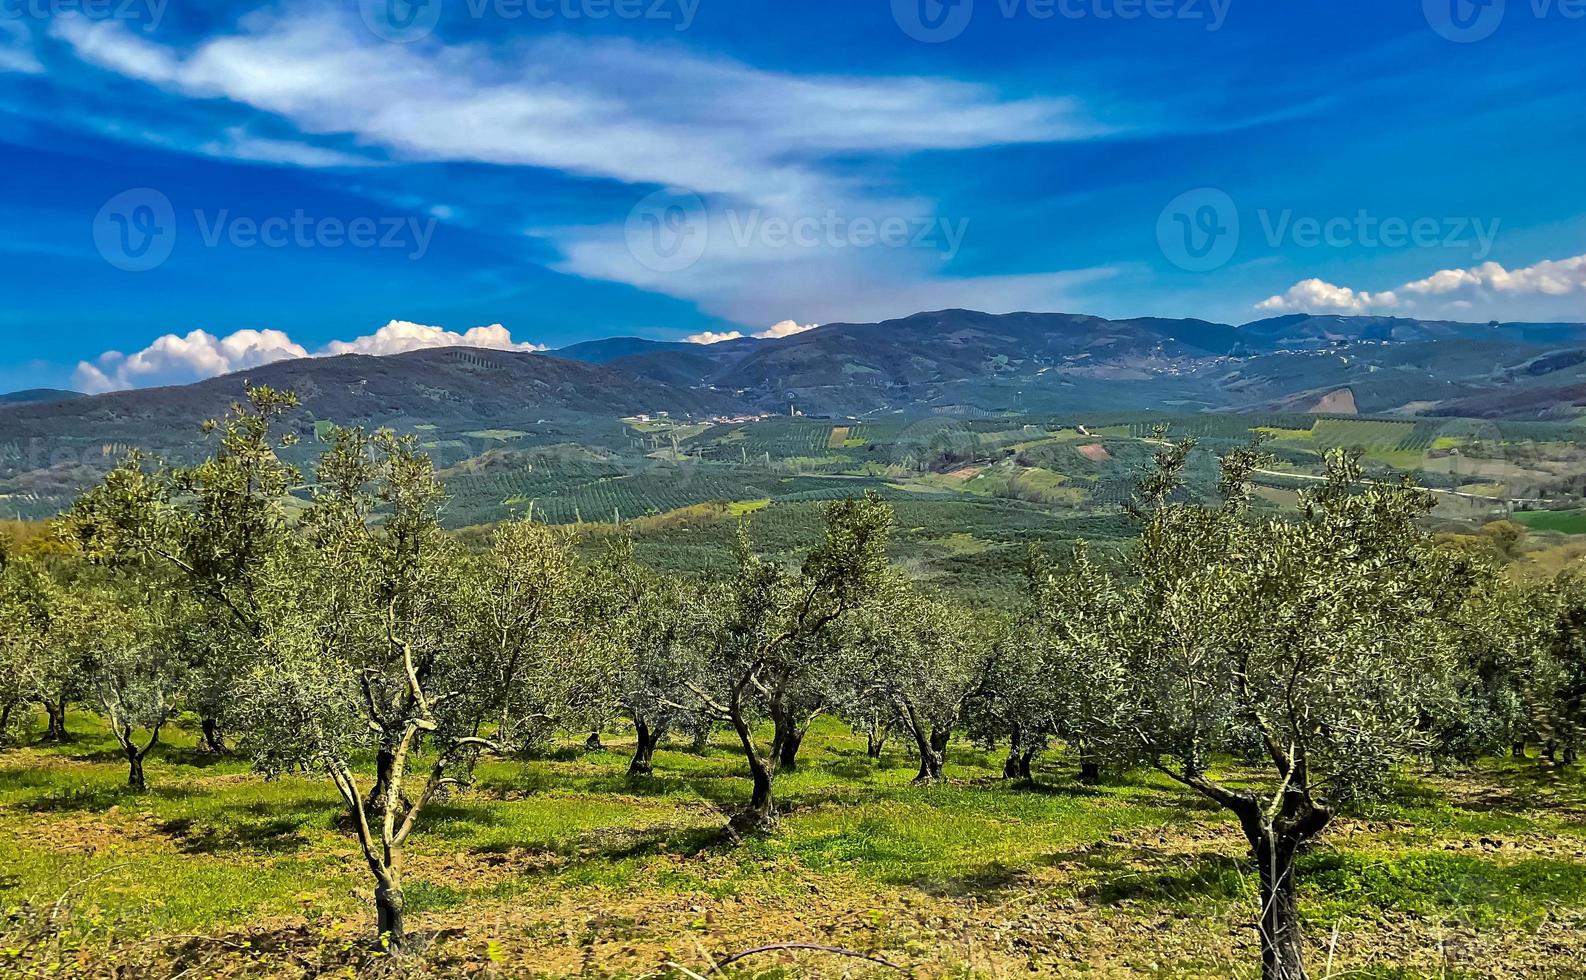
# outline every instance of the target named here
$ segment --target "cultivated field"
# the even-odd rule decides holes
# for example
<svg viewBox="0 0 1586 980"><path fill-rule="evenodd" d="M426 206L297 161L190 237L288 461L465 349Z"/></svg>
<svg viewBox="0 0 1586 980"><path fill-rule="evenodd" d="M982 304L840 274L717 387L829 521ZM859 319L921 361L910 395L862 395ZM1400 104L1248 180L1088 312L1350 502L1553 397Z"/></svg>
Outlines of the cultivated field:
<svg viewBox="0 0 1586 980"><path fill-rule="evenodd" d="M1242 836L1225 812L1160 778L1135 777L1083 788L1062 756L1043 760L1036 785L1001 779L1001 755L961 745L950 752L946 786L910 786L915 764L902 743L869 760L863 740L827 718L816 722L799 769L778 779L786 814L777 835L734 843L721 830L746 791L741 754L723 740L703 751L664 744L653 777L625 777L631 734L608 732L605 751L585 752L575 740L539 759L483 763L475 791L448 800L411 842L407 891L418 955L396 964L370 950L367 873L329 782L306 775L265 782L240 761L198 754L191 733L176 731L149 761L150 793L129 795L118 748L92 716L72 716L75 741L60 748L25 747L0 754L0 905L6 908L0 975L115 977L484 976L563 975L687 977L734 953L777 942L837 946L888 961L919 976L1245 976L1255 974L1254 882ZM1303 860L1301 898L1316 975L1363 977L1562 977L1586 973L1586 786L1577 770L1505 759L1458 778L1419 773L1404 780L1397 802L1337 823ZM785 950L755 955L725 971L734 976L895 975L889 968L833 953Z"/></svg>

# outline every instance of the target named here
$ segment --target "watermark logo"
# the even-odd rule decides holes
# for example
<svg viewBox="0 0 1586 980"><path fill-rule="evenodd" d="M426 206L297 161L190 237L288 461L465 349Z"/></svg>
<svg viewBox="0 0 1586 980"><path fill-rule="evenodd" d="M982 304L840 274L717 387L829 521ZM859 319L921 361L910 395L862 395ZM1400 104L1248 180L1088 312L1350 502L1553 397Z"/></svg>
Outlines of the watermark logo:
<svg viewBox="0 0 1586 980"><path fill-rule="evenodd" d="M1491 257L1503 219L1462 216L1381 216L1362 208L1352 214L1322 216L1298 213L1293 209L1255 209L1255 223L1247 222L1232 197L1218 188L1201 188L1179 195L1163 209L1157 220L1157 240L1163 255L1176 266L1190 272L1211 272L1230 263L1240 246L1242 232L1258 231L1266 249L1393 249L1446 250L1478 263Z"/></svg>
<svg viewBox="0 0 1586 980"><path fill-rule="evenodd" d="M360 13L365 24L374 35L389 42L402 44L413 43L429 36L438 24L443 0L359 0Z"/></svg>
<svg viewBox="0 0 1586 980"><path fill-rule="evenodd" d="M1193 272L1207 272L1221 267L1231 260L1238 249L1241 232L1239 212L1231 196L1218 188L1194 189L1178 196L1163 209L1157 222L1157 240L1163 255L1180 268Z"/></svg>
<svg viewBox="0 0 1586 980"><path fill-rule="evenodd" d="M113 267L128 272L144 272L157 268L169 258L175 245L176 227L174 208L166 194L151 188L135 188L117 194L103 205L93 221L92 234L95 245L101 256Z"/></svg>
<svg viewBox="0 0 1586 980"><path fill-rule="evenodd" d="M425 257L439 222L435 217L403 215L340 217L311 215L301 209L285 214L264 216L234 215L228 207L212 211L195 209L190 213L198 232L198 241L204 248L265 249L381 249L402 251L411 262ZM153 188L136 188L115 195L102 206L92 223L92 236L98 252L112 267L129 272L145 272L161 266L171 255L178 237L175 209L167 195Z"/></svg>
<svg viewBox="0 0 1586 980"><path fill-rule="evenodd" d="M681 272L699 261L712 243L741 252L759 255L792 250L823 251L886 249L917 249L938 252L945 261L954 258L962 248L970 223L968 218L955 220L933 215L846 215L833 208L819 214L768 213L761 208L729 208L709 215L701 197L690 192L667 190L649 195L631 210L624 229L628 251L641 266L657 273Z"/></svg>
<svg viewBox="0 0 1586 980"><path fill-rule="evenodd" d="M1423 8L1428 24L1443 38L1456 43L1473 43L1492 37L1504 20L1506 0L1423 0Z"/></svg>
<svg viewBox="0 0 1586 980"><path fill-rule="evenodd" d="M892 8L895 21L905 34L912 39L924 43L942 43L958 38L965 30L974 14L974 0L892 0Z"/></svg>
<svg viewBox="0 0 1586 980"><path fill-rule="evenodd" d="M641 266L659 273L680 272L694 265L705 253L709 240L709 222L704 202L697 194L683 191L662 190L648 195L631 210L625 225L625 235L628 251Z"/></svg>

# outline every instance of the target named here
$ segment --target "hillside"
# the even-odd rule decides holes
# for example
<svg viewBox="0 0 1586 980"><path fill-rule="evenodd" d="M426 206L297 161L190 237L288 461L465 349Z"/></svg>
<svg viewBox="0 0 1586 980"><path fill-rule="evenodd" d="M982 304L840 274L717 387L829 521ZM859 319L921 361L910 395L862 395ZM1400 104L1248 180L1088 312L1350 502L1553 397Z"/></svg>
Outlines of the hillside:
<svg viewBox="0 0 1586 980"><path fill-rule="evenodd" d="M464 348L432 349L385 357L355 355L284 362L191 385L81 397L67 392L21 391L0 401L0 500L14 513L45 514L131 447L184 461L202 449L196 427L241 396L246 381L297 391L304 405L288 422L302 438L299 462L310 459L328 424L387 426L416 435L442 468L480 459L502 461L512 476L458 479L469 488L458 512L484 520L514 500L537 499L576 518L585 513L637 513L710 499L775 499L825 489L777 481L824 468L877 480L876 466L905 464L910 451L849 453L832 426L912 426L925 420L1039 416L1057 425L1079 416L1226 413L1571 422L1586 413L1586 326L1566 324L1469 324L1376 317L1280 317L1236 327L1192 319L1107 319L1082 315L945 310L876 323L836 323L778 340L744 338L708 346L620 337L577 344L551 355ZM828 426L780 443L762 425L720 438L699 431L711 417L794 411ZM687 464L691 451L740 468L677 486L685 475L649 471ZM567 445L595 455L547 466L534 452ZM774 476L740 471L755 462ZM658 427L626 417L663 417Z"/></svg>
<svg viewBox="0 0 1586 980"><path fill-rule="evenodd" d="M18 405L58 402L85 397L82 393L69 390L42 388L36 388L0 394L0 407Z"/></svg>
<svg viewBox="0 0 1586 980"><path fill-rule="evenodd" d="M473 429L491 430L656 412L697 415L736 410L735 400L713 392L681 389L598 366L541 355L469 348L444 348L380 357L357 355L287 361L191 385L127 391L60 402L13 405L2 410L5 438L11 442L91 440L94 444L120 443L162 450L192 446L198 421L219 415L242 394L247 383L297 391L304 405L291 424L308 433L319 420L366 427L385 426L450 433Z"/></svg>

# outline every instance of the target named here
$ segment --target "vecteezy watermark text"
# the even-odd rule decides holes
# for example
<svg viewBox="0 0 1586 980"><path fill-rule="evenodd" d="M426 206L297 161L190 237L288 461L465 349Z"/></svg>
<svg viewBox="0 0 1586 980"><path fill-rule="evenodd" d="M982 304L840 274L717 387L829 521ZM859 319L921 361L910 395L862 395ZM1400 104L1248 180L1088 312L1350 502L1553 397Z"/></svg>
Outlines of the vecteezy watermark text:
<svg viewBox="0 0 1586 980"><path fill-rule="evenodd" d="M650 21L669 24L678 32L689 30L693 25L702 0L359 0L360 13L369 30L380 38L397 43L409 43L423 39L434 31L444 11L453 11L476 21L490 19L504 21Z"/></svg>
<svg viewBox="0 0 1586 980"><path fill-rule="evenodd" d="M1285 248L1312 249L1438 249L1457 252L1475 262L1483 262L1492 255L1503 219L1497 217L1451 216L1383 216L1362 208L1351 214L1321 216L1284 209L1259 208L1255 212L1256 226L1268 251ZM1159 214L1156 231L1160 250L1172 263L1187 271L1206 272L1226 266L1234 257L1250 225L1231 196L1219 188L1198 188L1177 196Z"/></svg>
<svg viewBox="0 0 1586 980"><path fill-rule="evenodd" d="M438 221L433 217L397 216L341 218L333 217L312 217L299 208L290 217L276 216L260 219L244 216L233 217L227 208L211 214L200 209L192 212L205 247L216 247L223 242L237 248L353 248L408 249L407 257L416 261L426 254Z"/></svg>
<svg viewBox="0 0 1586 980"><path fill-rule="evenodd" d="M631 210L625 228L628 251L641 265L655 272L676 272L688 268L704 256L713 240L744 252L796 249L918 249L936 251L949 260L958 254L967 235L970 220L924 215L846 215L834 208L814 215L768 214L761 209L729 209L710 215L700 197L688 192L660 191L648 196Z"/></svg>
<svg viewBox="0 0 1586 980"><path fill-rule="evenodd" d="M1195 22L1211 33L1220 30L1226 23L1233 0L978 0L983 10L993 10L1005 20L1024 19L1035 22L1092 20L1129 22L1145 20ZM909 38L927 43L941 43L955 39L966 30L974 16L977 0L892 0L893 19Z"/></svg>
<svg viewBox="0 0 1586 980"><path fill-rule="evenodd" d="M0 20L53 20L77 17L94 21L117 21L141 23L145 32L155 31L163 19L169 0L0 0Z"/></svg>
<svg viewBox="0 0 1586 980"><path fill-rule="evenodd" d="M233 215L229 207L212 211L195 208L191 213L200 243L206 248L329 249L349 248L401 250L409 260L418 261L427 254L438 223L437 218L408 215L359 216L314 216L299 208L288 215L265 216ZM92 236L98 252L112 267L131 272L149 271L162 265L174 251L179 234L176 210L164 192L151 188L136 188L116 194L101 207L92 224Z"/></svg>

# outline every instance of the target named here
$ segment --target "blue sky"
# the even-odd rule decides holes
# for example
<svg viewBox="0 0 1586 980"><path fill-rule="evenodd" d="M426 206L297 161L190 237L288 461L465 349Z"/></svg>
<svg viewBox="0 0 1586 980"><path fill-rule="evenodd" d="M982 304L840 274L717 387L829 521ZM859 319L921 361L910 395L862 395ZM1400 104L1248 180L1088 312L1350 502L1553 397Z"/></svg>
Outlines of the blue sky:
<svg viewBox="0 0 1586 980"><path fill-rule="evenodd" d="M1586 321L1586 112L1586 4L1570 0L1410 0L1382 4L1255 0L660 0L336 0L258 4L188 0L0 0L1 309L0 390L49 384L98 390L192 379L284 356L453 342L550 347L613 334L702 340L954 307L1200 317L1235 322L1295 311Z"/></svg>

